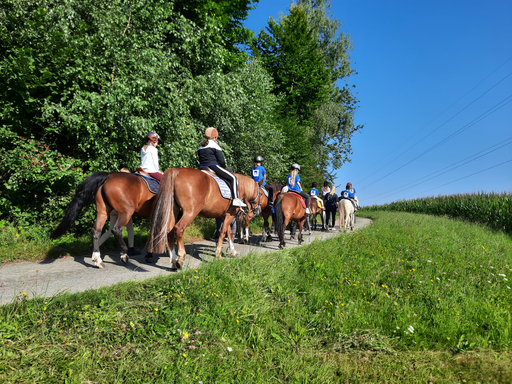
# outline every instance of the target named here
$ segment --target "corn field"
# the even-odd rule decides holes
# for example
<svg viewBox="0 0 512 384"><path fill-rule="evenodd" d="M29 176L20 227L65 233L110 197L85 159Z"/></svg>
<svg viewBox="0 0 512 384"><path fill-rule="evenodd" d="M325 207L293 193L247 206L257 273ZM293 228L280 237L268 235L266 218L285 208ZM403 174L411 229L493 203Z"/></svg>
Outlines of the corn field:
<svg viewBox="0 0 512 384"><path fill-rule="evenodd" d="M482 223L494 229L501 230L508 233L512 233L512 192L502 193L487 193L481 192L470 194L459 194L444 196L422 198L411 200L402 200L388 204L365 207L365 211L377 211L382 210L395 211L399 211L447 216L474 222Z"/></svg>

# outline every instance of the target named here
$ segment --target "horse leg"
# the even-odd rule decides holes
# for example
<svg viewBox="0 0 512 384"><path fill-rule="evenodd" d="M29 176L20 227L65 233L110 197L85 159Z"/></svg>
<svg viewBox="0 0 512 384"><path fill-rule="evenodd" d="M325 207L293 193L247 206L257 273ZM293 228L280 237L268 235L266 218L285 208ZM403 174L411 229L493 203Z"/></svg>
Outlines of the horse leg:
<svg viewBox="0 0 512 384"><path fill-rule="evenodd" d="M303 243L304 241L302 231L302 229L306 220L302 219L304 220L299 221L298 225L299 229L298 242L299 245Z"/></svg>
<svg viewBox="0 0 512 384"><path fill-rule="evenodd" d="M224 239L227 233L228 236L229 244L229 253L234 257L240 256L234 248L234 244L233 242L231 226L230 225L233 218L229 213L226 213L224 221L222 226L222 230L219 236L219 240L217 244L216 253L216 259L222 259L222 247Z"/></svg>
<svg viewBox="0 0 512 384"><path fill-rule="evenodd" d="M93 247L92 260L95 266L99 268L104 268L104 265L102 261L99 246L99 241L101 234L101 232L104 226L108 216L108 211L112 209L107 207L101 193L101 187L96 194L96 205L97 215L95 223L92 229L93 239Z"/></svg>
<svg viewBox="0 0 512 384"><path fill-rule="evenodd" d="M173 268L179 269L179 266L175 265L177 257L175 249L175 231L174 229L167 233L167 242L169 250L169 254L170 264Z"/></svg>
<svg viewBox="0 0 512 384"><path fill-rule="evenodd" d="M286 215L285 214L283 227L282 234L282 240L279 245L279 248L285 248L286 244L284 240L284 234L285 230L288 225L290 221L290 218L286 217Z"/></svg>
<svg viewBox="0 0 512 384"><path fill-rule="evenodd" d="M248 214L245 218L245 232L243 242L243 244L248 244L249 242L249 225L251 218L250 220L249 216Z"/></svg>
<svg viewBox="0 0 512 384"><path fill-rule="evenodd" d="M121 248L121 261L125 264L127 264L129 260L129 256L127 255L128 249L123 239L122 233L123 229L128 223L130 219L133 212L118 212L118 217L117 221L113 227L112 232L114 236L118 242Z"/></svg>

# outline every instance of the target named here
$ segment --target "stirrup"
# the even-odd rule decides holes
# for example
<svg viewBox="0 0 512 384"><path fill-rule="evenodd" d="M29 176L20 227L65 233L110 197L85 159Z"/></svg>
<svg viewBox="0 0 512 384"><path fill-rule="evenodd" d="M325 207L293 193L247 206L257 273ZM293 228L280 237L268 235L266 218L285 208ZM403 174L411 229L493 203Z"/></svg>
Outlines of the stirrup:
<svg viewBox="0 0 512 384"><path fill-rule="evenodd" d="M310 208L306 208L306 214L311 214L310 210L308 209Z"/></svg>

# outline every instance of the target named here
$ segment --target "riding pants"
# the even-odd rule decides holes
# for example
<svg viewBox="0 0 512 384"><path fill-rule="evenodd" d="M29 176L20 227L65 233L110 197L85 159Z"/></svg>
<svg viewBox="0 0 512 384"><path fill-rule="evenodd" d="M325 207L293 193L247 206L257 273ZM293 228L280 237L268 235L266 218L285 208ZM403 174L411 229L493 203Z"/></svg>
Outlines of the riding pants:
<svg viewBox="0 0 512 384"><path fill-rule="evenodd" d="M310 206L310 196L303 191L299 192L295 191L290 191L299 194L300 196L304 198L306 205L307 208L311 207Z"/></svg>
<svg viewBox="0 0 512 384"><path fill-rule="evenodd" d="M231 190L233 195L233 199L237 199L239 198L238 187L238 181L235 175L234 175L223 168L217 165L209 165L208 167L220 178L224 180L228 185Z"/></svg>
<svg viewBox="0 0 512 384"><path fill-rule="evenodd" d="M272 205L273 203L273 196L274 192L272 187L268 184L267 184L263 187L265 187L269 194L268 198L269 202L269 205Z"/></svg>

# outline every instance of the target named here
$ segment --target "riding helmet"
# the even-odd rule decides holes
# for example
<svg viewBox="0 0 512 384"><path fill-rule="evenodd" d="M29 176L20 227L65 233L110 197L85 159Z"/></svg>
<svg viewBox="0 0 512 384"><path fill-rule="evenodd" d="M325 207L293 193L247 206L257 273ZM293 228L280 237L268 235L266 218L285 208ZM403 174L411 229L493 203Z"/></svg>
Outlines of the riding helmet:
<svg viewBox="0 0 512 384"><path fill-rule="evenodd" d="M328 181L324 181L323 186L325 187L329 186L329 182Z"/></svg>
<svg viewBox="0 0 512 384"><path fill-rule="evenodd" d="M292 163L291 170L296 170L294 169L300 170L300 165L299 165L296 163L294 163L293 165Z"/></svg>
<svg viewBox="0 0 512 384"><path fill-rule="evenodd" d="M312 184L312 188L316 188L317 186L317 182L313 182Z"/></svg>
<svg viewBox="0 0 512 384"><path fill-rule="evenodd" d="M156 143L159 139L160 141L160 137L156 132L150 131L150 133L149 131L145 137L147 139L149 139Z"/></svg>
<svg viewBox="0 0 512 384"><path fill-rule="evenodd" d="M262 163L264 161L263 157L258 155L258 157L257 155L254 159L254 162L257 163L257 162Z"/></svg>
<svg viewBox="0 0 512 384"><path fill-rule="evenodd" d="M210 127L205 130L205 137L209 139L214 139L214 138L219 136L218 130L212 127Z"/></svg>

